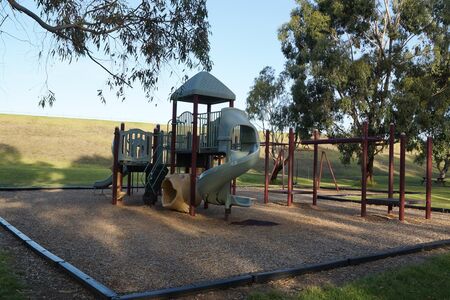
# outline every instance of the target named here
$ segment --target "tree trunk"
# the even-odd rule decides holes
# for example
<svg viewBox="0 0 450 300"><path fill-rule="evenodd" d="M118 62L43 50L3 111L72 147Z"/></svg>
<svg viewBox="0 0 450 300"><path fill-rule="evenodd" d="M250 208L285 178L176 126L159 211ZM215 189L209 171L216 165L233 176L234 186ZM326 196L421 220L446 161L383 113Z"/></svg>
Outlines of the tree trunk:
<svg viewBox="0 0 450 300"><path fill-rule="evenodd" d="M374 150L369 147L368 152L367 169L366 167L367 172L366 177L371 184L374 182L373 179L374 163L375 155Z"/></svg>
<svg viewBox="0 0 450 300"><path fill-rule="evenodd" d="M270 178L270 182L272 183L276 180L279 173L282 169L283 168L283 164L286 165L288 161L289 157L286 157L282 164L282 159L280 154L274 162L274 166L272 170Z"/></svg>
<svg viewBox="0 0 450 300"><path fill-rule="evenodd" d="M438 166L439 174L440 172L439 178L445 179L446 178L446 174L448 171L450 167L450 155L448 155L446 159L444 161L444 165L442 169L439 168L440 163Z"/></svg>

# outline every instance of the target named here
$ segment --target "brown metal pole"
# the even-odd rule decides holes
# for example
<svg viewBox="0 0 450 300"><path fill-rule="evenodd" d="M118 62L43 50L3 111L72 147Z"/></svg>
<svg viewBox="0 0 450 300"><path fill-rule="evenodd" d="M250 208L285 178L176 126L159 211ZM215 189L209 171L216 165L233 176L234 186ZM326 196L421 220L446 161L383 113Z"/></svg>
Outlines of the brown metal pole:
<svg viewBox="0 0 450 300"><path fill-rule="evenodd" d="M325 154L325 151L322 151L319 165L320 165L319 169L319 173L317 182L317 186L318 190L320 190L321 178L322 178L323 166L323 158Z"/></svg>
<svg viewBox="0 0 450 300"><path fill-rule="evenodd" d="M191 187L190 194L190 202L189 213L191 216L195 216L195 201L196 193L197 159L197 153L198 149L197 134L198 112L199 95L194 95L193 104L193 119L192 140L191 163L190 186Z"/></svg>
<svg viewBox="0 0 450 300"><path fill-rule="evenodd" d="M426 219L431 219L431 205L432 179L432 138L428 136L427 141L427 157L426 168L427 166L426 175L426 216L425 214Z"/></svg>
<svg viewBox="0 0 450 300"><path fill-rule="evenodd" d="M129 170L127 177L127 192L126 192L129 197L131 194L132 181L131 174L132 174ZM125 124L123 123L121 123L120 129L121 131L125 131ZM126 146L125 145L124 141L122 141L122 147ZM122 180L121 179L123 185L123 178ZM123 148L122 151L124 150Z"/></svg>
<svg viewBox="0 0 450 300"><path fill-rule="evenodd" d="M394 144L395 127L393 123L391 123L390 126L389 147L389 168L388 189L388 197L389 199L393 199L394 189ZM388 208L388 214L392 213L393 205L389 203Z"/></svg>
<svg viewBox="0 0 450 300"><path fill-rule="evenodd" d="M367 121L363 123L363 133L362 152L361 167L362 171L361 178L361 217L365 217L366 215L367 197L366 199L367 191L367 172L368 150L368 125Z"/></svg>
<svg viewBox="0 0 450 300"><path fill-rule="evenodd" d="M119 191L122 191L123 183L123 167L124 166L120 165L118 171L118 187ZM120 127L120 131L125 131L125 124L123 123L121 123ZM122 140L122 149L120 149L118 150L123 152L124 150L123 148L125 145Z"/></svg>
<svg viewBox="0 0 450 300"><path fill-rule="evenodd" d="M118 194L118 174L119 164L118 160L119 146L120 133L118 127L116 127L114 132L113 153L113 167L112 194L112 204L115 205L117 204Z"/></svg>
<svg viewBox="0 0 450 300"><path fill-rule="evenodd" d="M234 107L234 100L230 100L229 103L229 107L232 107L230 108Z"/></svg>
<svg viewBox="0 0 450 300"><path fill-rule="evenodd" d="M405 147L406 141L406 137L405 133L402 133L400 137L400 181L399 194L400 192L399 199L399 219L400 221L404 221L405 199L405 160L406 152Z"/></svg>
<svg viewBox="0 0 450 300"><path fill-rule="evenodd" d="M281 156L282 172L282 189L284 192L285 186L285 163L284 165L285 159L285 150L283 145L283 148L281 150Z"/></svg>
<svg viewBox="0 0 450 300"><path fill-rule="evenodd" d="M313 171L313 204L314 206L317 205L317 170L318 150L318 145L316 144L314 144L314 152ZM316 129L313 134L314 136L314 140L317 141L318 139L319 133L318 135L318 130Z"/></svg>
<svg viewBox="0 0 450 300"><path fill-rule="evenodd" d="M177 101L173 99L172 118L172 125L171 132L172 130L171 140L170 159L170 174L176 173L175 172L175 163L176 165L175 158L175 152L176 140L177 112Z"/></svg>
<svg viewBox="0 0 450 300"><path fill-rule="evenodd" d="M269 177L269 153L270 135L269 130L266 130L265 135L265 180L264 199L264 203L267 204L268 202L268 197Z"/></svg>
<svg viewBox="0 0 450 300"><path fill-rule="evenodd" d="M289 136L288 157L288 187L287 185L288 191L287 202L287 206L291 206L293 202L293 163L294 135L293 130L291 127L289 130Z"/></svg>
<svg viewBox="0 0 450 300"><path fill-rule="evenodd" d="M326 152L322 152L324 155L327 162L328 167L333 180L335 185L336 191L339 191L339 188L335 177L334 172L332 168L331 164L328 158L327 157ZM319 186L320 188L320 185Z"/></svg>

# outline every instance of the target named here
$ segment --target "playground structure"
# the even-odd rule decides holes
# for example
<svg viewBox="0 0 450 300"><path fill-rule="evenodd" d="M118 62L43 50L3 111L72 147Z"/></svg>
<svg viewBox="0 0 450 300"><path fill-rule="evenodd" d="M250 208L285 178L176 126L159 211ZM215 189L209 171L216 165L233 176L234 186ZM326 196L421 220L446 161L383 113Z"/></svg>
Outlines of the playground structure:
<svg viewBox="0 0 450 300"><path fill-rule="evenodd" d="M195 209L203 200L205 209L209 204L224 205L226 219L233 205L249 207L252 199L235 195L235 179L255 165L259 157L259 141L257 129L251 124L243 111L233 108L235 96L224 84L207 72L200 72L189 80L172 94L171 99L173 104L172 118L167 125L167 132L162 131L159 125L151 132L145 132L139 129L125 130L124 125L115 129L113 148L113 175L108 179L95 183L94 187L103 188L112 184L113 188L113 205L122 199L125 194L121 192L123 177L128 175L128 196L130 192L132 174L137 172L144 173L144 203L153 204L157 201L163 187L162 206L195 215ZM287 193L287 205L292 206L294 194L312 194L312 204L316 207L323 167L323 159L325 158L337 191L339 190L330 162L323 151L320 161L320 172L318 172L318 146L328 144L361 143L361 216L366 217L367 204L386 205L390 214L395 206L399 206L399 220L404 221L405 199L405 155L406 135L400 134L400 146L399 195L398 199L394 198L394 153L395 127L391 123L389 138L368 136L368 123L364 121L362 137L319 139L318 131L314 131L313 139L295 142L293 128L289 129L288 143L270 142L270 131L265 131L265 180L264 203L269 203L269 192ZM369 143L378 143L389 144L389 173L387 198L367 198L367 167ZM294 155L297 145L313 145L314 150L312 191L294 189ZM287 164L288 174L287 190L278 191L269 189L269 147L281 147L280 157L284 175L284 165ZM425 213L427 219L431 217L431 161L432 141L428 138L427 174L425 179L427 183ZM193 113L187 111L177 116L177 105L179 101L193 104ZM210 111L213 104L228 103L230 107L214 112ZM199 103L207 106L207 113L198 113ZM287 146L287 159L283 154Z"/></svg>
<svg viewBox="0 0 450 300"><path fill-rule="evenodd" d="M251 205L251 198L238 196L231 192L232 187L231 182L240 175L246 172L255 165L259 157L259 139L257 131L243 111L233 108L235 94L208 72L201 72L190 79L173 93L171 97L173 104L172 118L168 123L172 129L166 133L157 126L152 133L138 129L124 130L124 125L115 128L113 147L113 173L110 178L95 183L93 187L104 188L112 184L112 204L117 204L126 193L121 193L124 175L128 175L128 183L127 194L130 194L131 182L130 178L133 172L145 173L145 191L143 199L146 204L155 204L163 186L162 200L163 206L195 215L195 208L203 200L207 209L208 203L225 206L225 218L229 215L233 205L247 207ZM193 103L193 112L184 112L177 117L177 101ZM213 112L211 110L212 104L229 103L229 107ZM199 104L207 105L207 113L198 113ZM198 178L199 168L202 172ZM216 159L218 165L213 165Z"/></svg>
<svg viewBox="0 0 450 300"><path fill-rule="evenodd" d="M261 144L265 146L265 176L264 203L269 203L269 192L287 193L287 206L291 206L293 202L293 198L294 194L312 194L312 205L316 207L320 185L324 155L322 154L320 165L320 173L318 173L318 145L349 143L360 143L362 148L361 157L361 217L367 216L367 204L387 205L388 209L388 214L392 212L393 206L399 206L399 220L404 222L405 201L405 168L406 146L406 134L400 133L400 159L399 182L399 199L394 198L394 153L395 131L394 124L390 124L389 138L387 141L382 137L372 137L368 136L368 122L363 122L363 133L361 137L347 138L337 138L319 139L319 135L317 130L314 131L313 139L300 141L298 145L313 145L314 149L313 170L313 179L312 192L299 190L295 190L293 184L293 178L294 154L296 146L294 140L294 133L292 128L290 128L288 137L289 141L287 144L272 142L270 140L270 133L267 129L265 133L265 142ZM367 198L367 175L368 143L389 143L389 170L387 198ZM269 147L280 146L288 146L288 156L287 160L288 172L288 176L287 191L283 190L269 190L270 175L269 166ZM424 179L426 183L425 218L431 219L431 185L432 163L432 139L428 137L427 142L426 176ZM337 190L339 190L335 177L328 159L326 159Z"/></svg>

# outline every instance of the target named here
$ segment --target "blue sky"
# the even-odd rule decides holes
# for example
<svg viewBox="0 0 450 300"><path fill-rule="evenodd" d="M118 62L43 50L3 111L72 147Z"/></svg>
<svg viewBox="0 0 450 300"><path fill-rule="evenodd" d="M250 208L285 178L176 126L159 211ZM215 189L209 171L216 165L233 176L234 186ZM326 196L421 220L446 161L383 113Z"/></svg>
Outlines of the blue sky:
<svg viewBox="0 0 450 300"><path fill-rule="evenodd" d="M102 119L124 121L137 121L166 123L171 117L171 105L168 100L171 86L179 86L181 73L174 65L163 70L159 80L158 89L154 94L154 101L149 103L144 97L139 84L135 84L133 90L128 92L126 101L122 102L113 97L108 97L106 104L102 104L97 96L97 89L105 88L106 73L85 59L68 64L57 61L47 61L38 58L39 45L44 38L44 34L42 30L24 17L19 17L20 25L8 24L1 29L25 41L20 41L0 33L0 113L27 114ZM208 0L207 4L212 35L210 39L211 49L210 55L214 65L211 73L233 90L237 96L236 107L244 109L246 96L255 78L263 67L267 65L273 66L277 72L282 70L285 60L281 52L277 34L278 27L289 20L290 12L295 5L295 0L244 0ZM38 98L44 92L46 79L51 90L55 92L57 100L54 106L43 109L37 106ZM179 106L179 112L191 109L191 105L185 104ZM194 75L198 70L191 70L187 75ZM171 70L176 70L173 75L169 76Z"/></svg>

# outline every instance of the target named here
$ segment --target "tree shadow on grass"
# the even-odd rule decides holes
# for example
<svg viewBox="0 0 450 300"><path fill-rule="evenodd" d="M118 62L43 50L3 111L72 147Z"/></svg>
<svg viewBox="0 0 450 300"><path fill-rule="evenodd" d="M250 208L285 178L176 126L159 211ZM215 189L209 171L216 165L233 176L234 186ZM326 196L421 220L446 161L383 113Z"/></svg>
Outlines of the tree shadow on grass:
<svg viewBox="0 0 450 300"><path fill-rule="evenodd" d="M73 161L72 160L71 167L91 166L95 166L109 168L112 164L113 159L112 156L107 157L99 155L95 154L97 155L84 155Z"/></svg>
<svg viewBox="0 0 450 300"><path fill-rule="evenodd" d="M32 186L44 182L50 182L56 178L61 178L62 174L60 174L54 170L52 165L48 163L39 161L34 163L27 163L23 162L21 153L13 146L6 144L0 143L0 186Z"/></svg>

